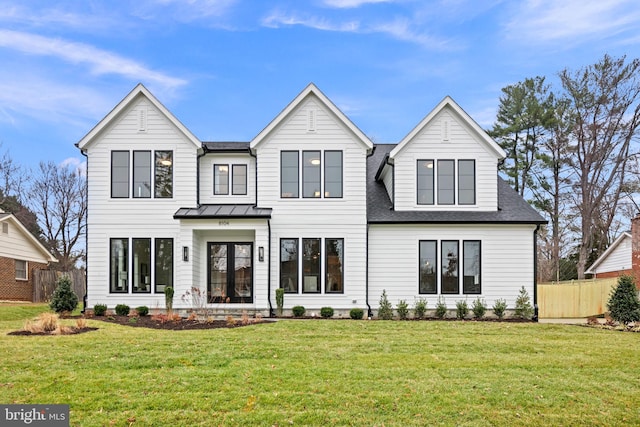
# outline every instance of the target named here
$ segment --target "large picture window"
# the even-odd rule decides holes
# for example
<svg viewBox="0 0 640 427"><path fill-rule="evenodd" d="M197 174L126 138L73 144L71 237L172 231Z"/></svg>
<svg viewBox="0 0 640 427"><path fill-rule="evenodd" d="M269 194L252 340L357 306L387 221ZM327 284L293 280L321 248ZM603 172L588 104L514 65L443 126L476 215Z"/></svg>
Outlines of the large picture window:
<svg viewBox="0 0 640 427"><path fill-rule="evenodd" d="M321 181L320 177L321 173L321 166L320 151L303 151L303 198L321 198Z"/></svg>
<svg viewBox="0 0 640 427"><path fill-rule="evenodd" d="M329 239L325 239L325 293L344 293L343 278L344 274L343 270L344 250L344 239Z"/></svg>
<svg viewBox="0 0 640 427"><path fill-rule="evenodd" d="M232 165L232 195L247 195L247 165Z"/></svg>
<svg viewBox="0 0 640 427"><path fill-rule="evenodd" d="M343 190L343 166L342 151L325 151L324 155L325 159L324 174L324 194L325 198L341 198Z"/></svg>
<svg viewBox="0 0 640 427"><path fill-rule="evenodd" d="M298 287L298 239L280 239L280 287L284 289L285 293L298 293Z"/></svg>
<svg viewBox="0 0 640 427"><path fill-rule="evenodd" d="M214 195L229 195L229 164L214 164Z"/></svg>
<svg viewBox="0 0 640 427"><path fill-rule="evenodd" d="M475 198L475 160L458 160L458 203L462 205L471 205L476 203Z"/></svg>
<svg viewBox="0 0 640 427"><path fill-rule="evenodd" d="M302 273L303 293L320 293L320 266L321 262L320 253L320 239L302 239L303 252L302 269Z"/></svg>
<svg viewBox="0 0 640 427"><path fill-rule="evenodd" d="M433 240L427 241L419 241L419 294L437 294L437 241Z"/></svg>
<svg viewBox="0 0 640 427"><path fill-rule="evenodd" d="M459 242L445 240L441 242L441 266L441 294L459 294Z"/></svg>
<svg viewBox="0 0 640 427"><path fill-rule="evenodd" d="M155 240L155 269L154 273L155 291L157 293L164 293L166 287L169 286L173 287L173 239L169 238L159 238Z"/></svg>
<svg viewBox="0 0 640 427"><path fill-rule="evenodd" d="M111 198L129 198L129 151L111 151Z"/></svg>
<svg viewBox="0 0 640 427"><path fill-rule="evenodd" d="M434 204L434 160L417 160L417 204L432 205Z"/></svg>
<svg viewBox="0 0 640 427"><path fill-rule="evenodd" d="M133 293L151 293L151 239L145 238L143 239L132 239L133 251L132 255L133 287Z"/></svg>
<svg viewBox="0 0 640 427"><path fill-rule="evenodd" d="M281 151L281 198L299 198L299 151Z"/></svg>
<svg viewBox="0 0 640 427"><path fill-rule="evenodd" d="M444 204L448 205L456 203L454 194L455 190L455 173L454 175L455 164L454 160L437 160L438 194L438 204Z"/></svg>
<svg viewBox="0 0 640 427"><path fill-rule="evenodd" d="M480 294L481 292L481 241L463 241L463 294Z"/></svg>
<svg viewBox="0 0 640 427"><path fill-rule="evenodd" d="M133 151L133 198L151 198L151 151Z"/></svg>
<svg viewBox="0 0 640 427"><path fill-rule="evenodd" d="M173 194L173 151L155 151L155 169L154 198L171 198Z"/></svg>
<svg viewBox="0 0 640 427"><path fill-rule="evenodd" d="M110 241L110 292L115 293L128 293L128 264L129 254L128 256L129 242L127 238L112 238Z"/></svg>

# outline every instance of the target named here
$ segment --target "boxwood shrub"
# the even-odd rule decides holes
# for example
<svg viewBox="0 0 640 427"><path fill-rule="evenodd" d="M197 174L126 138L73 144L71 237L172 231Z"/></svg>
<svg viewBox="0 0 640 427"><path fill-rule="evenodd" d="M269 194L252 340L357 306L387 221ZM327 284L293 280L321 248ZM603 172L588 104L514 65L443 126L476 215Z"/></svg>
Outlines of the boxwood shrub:
<svg viewBox="0 0 640 427"><path fill-rule="evenodd" d="M126 316L128 315L130 311L130 307L128 305L124 304L119 304L115 306L115 313L118 315L122 316Z"/></svg>
<svg viewBox="0 0 640 427"><path fill-rule="evenodd" d="M305 312L306 311L304 307L300 305L298 305L293 307L292 308L292 312L295 318L296 317L300 317L304 316Z"/></svg>

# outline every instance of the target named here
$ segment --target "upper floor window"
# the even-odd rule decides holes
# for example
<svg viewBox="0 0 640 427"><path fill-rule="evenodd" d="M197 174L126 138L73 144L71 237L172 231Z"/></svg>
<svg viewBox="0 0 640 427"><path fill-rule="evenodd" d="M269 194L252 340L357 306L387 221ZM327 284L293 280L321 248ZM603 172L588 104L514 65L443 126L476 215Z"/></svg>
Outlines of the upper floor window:
<svg viewBox="0 0 640 427"><path fill-rule="evenodd" d="M28 274L27 261L21 260L15 260L15 276L17 280L28 280Z"/></svg>
<svg viewBox="0 0 640 427"><path fill-rule="evenodd" d="M417 160L417 175L416 184L418 205L452 205L456 204L456 191L457 193L457 204L462 205L473 205L476 203L475 164L475 160L458 160L457 175L456 181L456 161L448 159L436 160L427 159L429 160Z"/></svg>
<svg viewBox="0 0 640 427"><path fill-rule="evenodd" d="M228 164L214 164L214 195L228 195L230 187L232 195L247 195L247 165L241 164L237 164L231 165L231 176Z"/></svg>
<svg viewBox="0 0 640 427"><path fill-rule="evenodd" d="M229 195L229 166L226 164L215 164L214 167L214 195Z"/></svg>
<svg viewBox="0 0 640 427"><path fill-rule="evenodd" d="M247 165L234 164L232 167L232 195L247 195Z"/></svg>
<svg viewBox="0 0 640 427"><path fill-rule="evenodd" d="M302 182L302 198L341 198L343 194L343 155L341 151L328 150L324 152L324 169L323 164L323 152L319 150L302 151L301 158L299 151L281 151L281 198L298 198L300 193L300 182ZM302 161L302 167L300 172L300 160ZM299 179L302 171L302 180Z"/></svg>
<svg viewBox="0 0 640 427"><path fill-rule="evenodd" d="M173 194L173 151L153 151L154 166L152 176L152 151L133 151L133 168L130 167L130 151L111 151L111 198L126 198L130 197L129 189L132 188L132 198L151 198L153 193L154 198L171 198Z"/></svg>

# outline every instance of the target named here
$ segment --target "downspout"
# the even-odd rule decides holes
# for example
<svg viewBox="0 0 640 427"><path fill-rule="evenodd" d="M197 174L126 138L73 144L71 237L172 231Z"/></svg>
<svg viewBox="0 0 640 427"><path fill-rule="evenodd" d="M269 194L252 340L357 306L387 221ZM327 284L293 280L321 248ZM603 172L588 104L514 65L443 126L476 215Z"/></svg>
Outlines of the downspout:
<svg viewBox="0 0 640 427"><path fill-rule="evenodd" d="M365 212L366 220L365 248L366 253L365 256L365 302L367 306L367 317L369 318L373 317L372 309L369 303L369 232L368 209L368 200L365 200L366 214ZM373 155L375 150L375 145L367 157L368 158ZM365 188L369 184L365 181Z"/></svg>
<svg viewBox="0 0 640 427"><path fill-rule="evenodd" d="M86 158L85 194L86 199L86 203L87 211L86 209L85 228L85 290L83 298L83 308L81 312L83 314L85 314L87 308L88 294L88 217L89 213L88 204L88 186L89 162L87 153L83 150L80 150L82 155Z"/></svg>
<svg viewBox="0 0 640 427"><path fill-rule="evenodd" d="M539 310L537 300L537 242L538 232L540 227L539 223L534 231L533 247L534 251L534 264L533 293L534 315L532 320L537 323L538 321Z"/></svg>
<svg viewBox="0 0 640 427"><path fill-rule="evenodd" d="M207 153L205 148L203 146L203 151L202 153L197 155L196 168L196 193L197 191L196 198L196 206L200 208L200 158L204 157Z"/></svg>

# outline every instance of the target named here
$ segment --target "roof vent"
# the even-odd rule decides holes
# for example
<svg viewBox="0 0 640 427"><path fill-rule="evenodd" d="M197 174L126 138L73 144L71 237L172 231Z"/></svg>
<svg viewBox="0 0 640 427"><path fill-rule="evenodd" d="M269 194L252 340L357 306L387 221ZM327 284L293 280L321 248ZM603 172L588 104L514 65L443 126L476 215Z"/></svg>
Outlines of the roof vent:
<svg viewBox="0 0 640 427"><path fill-rule="evenodd" d="M8 234L9 230L9 226L7 222L3 222L2 225L2 233L4 234Z"/></svg>
<svg viewBox="0 0 640 427"><path fill-rule="evenodd" d="M444 142L448 142L449 140L449 121L447 120L443 120L442 123L441 129L441 133L442 141Z"/></svg>
<svg viewBox="0 0 640 427"><path fill-rule="evenodd" d="M316 130L316 111L312 109L310 109L306 111L308 116L307 119L307 131L310 132L315 132Z"/></svg>
<svg viewBox="0 0 640 427"><path fill-rule="evenodd" d="M144 133L147 129L147 109L143 108L139 110L139 118L138 116L139 122L139 131Z"/></svg>

